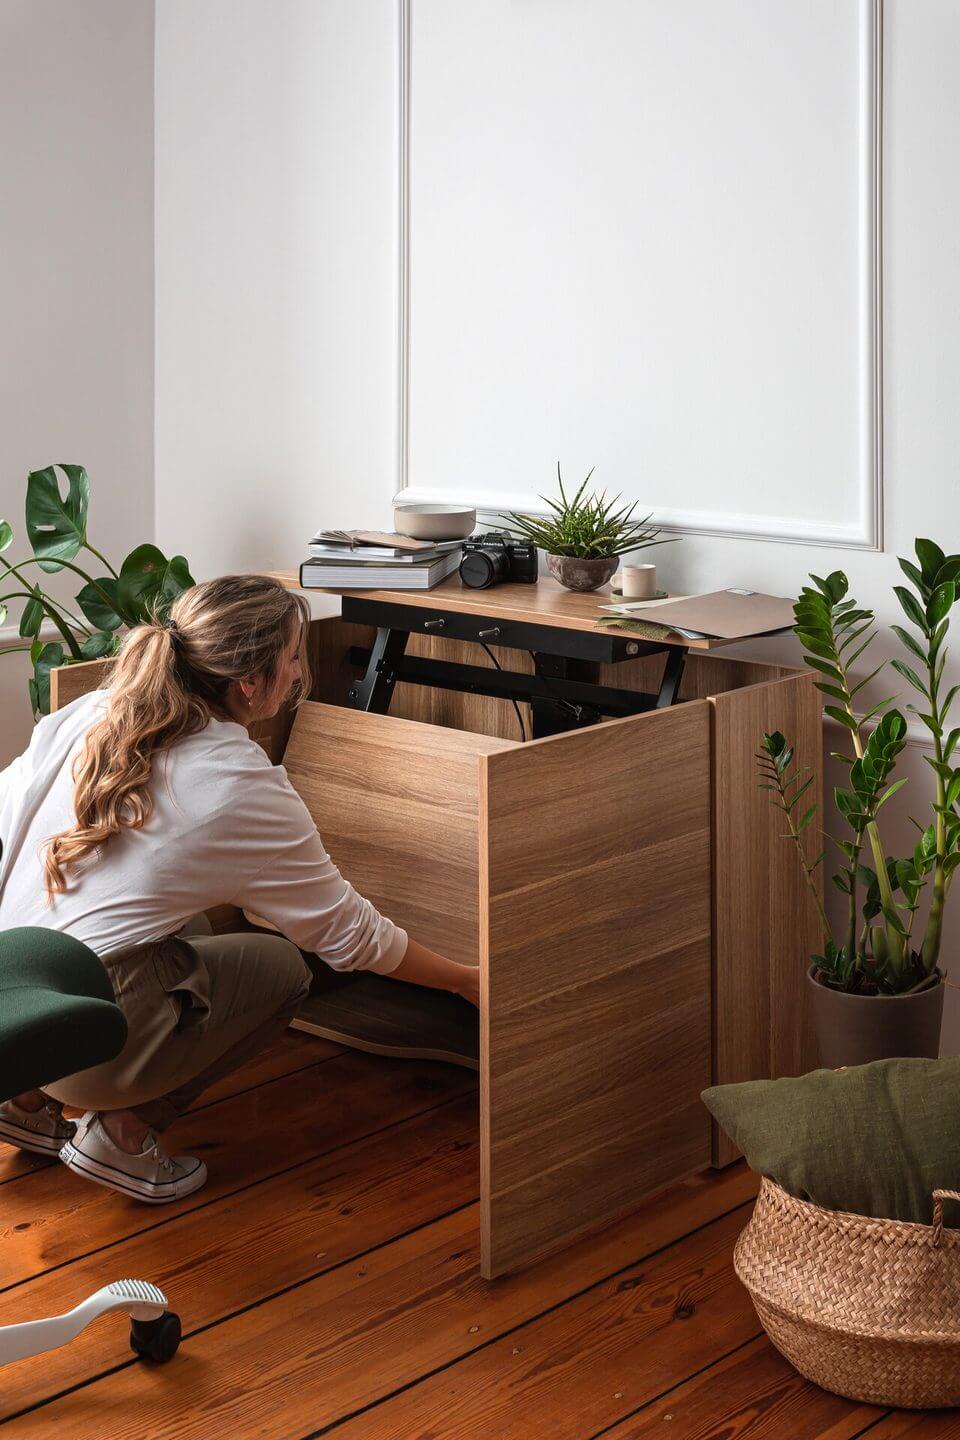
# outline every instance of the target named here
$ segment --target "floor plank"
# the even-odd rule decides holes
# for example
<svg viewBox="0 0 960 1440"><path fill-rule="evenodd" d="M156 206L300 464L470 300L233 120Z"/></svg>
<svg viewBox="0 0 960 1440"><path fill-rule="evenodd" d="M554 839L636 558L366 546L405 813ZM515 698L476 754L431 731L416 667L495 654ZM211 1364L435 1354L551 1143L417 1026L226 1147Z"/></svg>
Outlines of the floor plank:
<svg viewBox="0 0 960 1440"><path fill-rule="evenodd" d="M742 1208L706 1226L685 1240L574 1297L546 1316L515 1329L449 1370L439 1373L347 1423L331 1427L336 1440L398 1440L429 1433L431 1440L458 1440L464 1436L495 1436L499 1440L527 1440L534 1433L554 1440L581 1440L606 1428L629 1412L756 1335L760 1327L749 1297L734 1275L731 1260L732 1246L749 1216Z"/></svg>
<svg viewBox="0 0 960 1440"><path fill-rule="evenodd" d="M199 1097L192 1110L202 1109L234 1095L291 1074L300 1072L321 1061L346 1052L348 1048L314 1035L289 1028L278 1043L250 1061L241 1069L219 1080Z"/></svg>
<svg viewBox="0 0 960 1440"><path fill-rule="evenodd" d="M232 1074L222 1078L201 1096L194 1110L207 1107L244 1090L248 1090L283 1076L303 1070L322 1060L344 1052L346 1048L319 1037L290 1029L284 1035L281 1041ZM50 1159L35 1156L0 1142L0 1186L7 1182L49 1167ZM75 1115L77 1111L68 1109L68 1115Z"/></svg>
<svg viewBox="0 0 960 1440"><path fill-rule="evenodd" d="M901 1440L960 1440L959 1412L885 1412L831 1395L803 1381L768 1343L732 1270L732 1249L759 1183L742 1165L701 1175L645 1202L634 1216L521 1274L485 1283L478 1269L478 1119L475 1075L454 1067L393 1061L338 1049L312 1036L294 1033L211 1091L169 1134L176 1149L205 1155L212 1175L205 1190L178 1205L153 1211L79 1180L54 1163L34 1171L15 1156L0 1160L0 1324L57 1312L120 1274L139 1274L168 1288L185 1325L183 1350L167 1368L128 1359L124 1318L99 1321L69 1347L4 1370L0 1401L3 1440L255 1440L571 1440Z"/></svg>
<svg viewBox="0 0 960 1440"><path fill-rule="evenodd" d="M893 1412L873 1427L863 1431L863 1440L960 1440L960 1410L903 1411L899 1410Z"/></svg>
<svg viewBox="0 0 960 1440"><path fill-rule="evenodd" d="M366 1255L361 1266L345 1265L192 1337L175 1364L153 1370L133 1363L7 1425L5 1435L94 1437L103 1440L149 1435L152 1440L250 1436L301 1437L375 1402L443 1365L447 1365L583 1290L671 1243L719 1210L740 1207L710 1229L711 1240L692 1239L699 1246L693 1266L655 1259L653 1287L621 1288L622 1310L641 1313L640 1294L659 1317L676 1308L676 1293L710 1294L736 1234L748 1218L745 1206L756 1190L755 1179L739 1167L718 1177L699 1177L644 1205L635 1216L529 1272L488 1284L478 1272L478 1206L472 1206ZM740 1291L729 1313L726 1349L757 1327L748 1300Z"/></svg>
<svg viewBox="0 0 960 1440"><path fill-rule="evenodd" d="M604 1440L702 1440L721 1436L729 1440L855 1440L869 1423L886 1413L871 1406L855 1404L806 1382L764 1337L753 1340L683 1384L644 1406L639 1412L604 1432Z"/></svg>
<svg viewBox="0 0 960 1440"><path fill-rule="evenodd" d="M476 1088L476 1075L457 1067L427 1062L396 1062L348 1051L302 1071L184 1116L168 1133L173 1151L203 1156L211 1174L203 1191L163 1208L162 1219L190 1212L304 1160L381 1128L387 1113L389 1124ZM28 1182L0 1188L0 1289L151 1228L158 1220L157 1211L81 1179L57 1163L35 1173Z"/></svg>
<svg viewBox="0 0 960 1440"><path fill-rule="evenodd" d="M9 1290L0 1299L0 1324L27 1321L53 1314L116 1278L133 1275L160 1285L181 1317L188 1354L193 1332L458 1208L476 1202L479 1190L478 1099L471 1093L414 1118L219 1201L199 1214L180 1215L158 1230L150 1230ZM7 1417L116 1366L128 1358L126 1321L119 1317L92 1325L70 1346L18 1364L5 1374L0 1398L0 1418Z"/></svg>

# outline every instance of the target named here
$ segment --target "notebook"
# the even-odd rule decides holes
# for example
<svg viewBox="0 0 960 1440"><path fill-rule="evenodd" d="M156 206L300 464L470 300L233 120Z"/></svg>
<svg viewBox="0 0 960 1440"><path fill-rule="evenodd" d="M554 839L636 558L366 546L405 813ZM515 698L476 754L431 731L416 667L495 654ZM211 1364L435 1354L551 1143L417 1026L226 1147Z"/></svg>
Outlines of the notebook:
<svg viewBox="0 0 960 1440"><path fill-rule="evenodd" d="M300 583L303 588L341 589L430 589L458 569L460 558L460 547L432 561L401 566L381 565L374 562L358 564L347 562L340 565L308 560L302 563L300 569Z"/></svg>
<svg viewBox="0 0 960 1440"><path fill-rule="evenodd" d="M430 561L452 550L462 547L463 541L457 541L432 543L422 550L414 552L364 545L353 548L342 544L326 544L314 541L308 547L310 558L318 561L360 565L369 563L408 564Z"/></svg>
<svg viewBox="0 0 960 1440"><path fill-rule="evenodd" d="M313 538L311 545L335 545L340 547L387 550L392 554L425 552L435 549L441 542L422 540L392 532L384 532L357 530L332 530L320 530Z"/></svg>

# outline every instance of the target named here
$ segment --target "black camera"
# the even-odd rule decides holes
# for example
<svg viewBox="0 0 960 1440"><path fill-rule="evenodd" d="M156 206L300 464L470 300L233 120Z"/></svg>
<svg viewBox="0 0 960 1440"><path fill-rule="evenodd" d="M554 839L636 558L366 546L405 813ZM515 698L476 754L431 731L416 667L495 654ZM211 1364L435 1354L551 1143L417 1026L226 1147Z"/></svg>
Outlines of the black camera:
<svg viewBox="0 0 960 1440"><path fill-rule="evenodd" d="M464 544L459 569L460 578L464 584L473 588L486 588L506 581L532 583L538 580L538 560L537 547L527 542L514 540L505 532L490 532L469 538Z"/></svg>

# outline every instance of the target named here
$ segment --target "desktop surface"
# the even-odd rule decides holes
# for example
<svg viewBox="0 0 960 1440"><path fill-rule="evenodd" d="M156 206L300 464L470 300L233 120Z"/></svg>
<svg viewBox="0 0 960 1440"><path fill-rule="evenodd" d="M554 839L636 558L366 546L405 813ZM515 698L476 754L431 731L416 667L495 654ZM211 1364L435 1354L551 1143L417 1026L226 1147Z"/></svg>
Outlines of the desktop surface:
<svg viewBox="0 0 960 1440"><path fill-rule="evenodd" d="M430 590L349 589L343 590L309 587L311 592L345 595L362 599L442 611L462 613L522 623L532 623L585 632L597 632L597 622L605 614L598 606L616 600L608 584L588 593L570 591L548 576L533 584L508 582L485 589L475 589L464 585L458 576L452 576ZM656 630L668 644L696 650L712 650L734 642L708 638L690 639L658 625ZM277 572L276 577L290 588L300 588L297 573Z"/></svg>

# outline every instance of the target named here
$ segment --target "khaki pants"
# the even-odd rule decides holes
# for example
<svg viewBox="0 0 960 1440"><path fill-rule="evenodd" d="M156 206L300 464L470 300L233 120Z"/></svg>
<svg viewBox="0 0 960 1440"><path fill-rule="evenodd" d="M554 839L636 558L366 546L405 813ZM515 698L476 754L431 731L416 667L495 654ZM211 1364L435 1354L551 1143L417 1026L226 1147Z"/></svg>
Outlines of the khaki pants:
<svg viewBox="0 0 960 1440"><path fill-rule="evenodd" d="M214 935L205 916L197 916L175 936L111 956L103 962L128 1025L128 1039L118 1058L43 1087L47 1094L65 1104L88 1110L131 1109L155 1130L163 1130L213 1082L230 1073L281 1035L310 989L311 974L295 945L279 936L243 933Z"/></svg>

